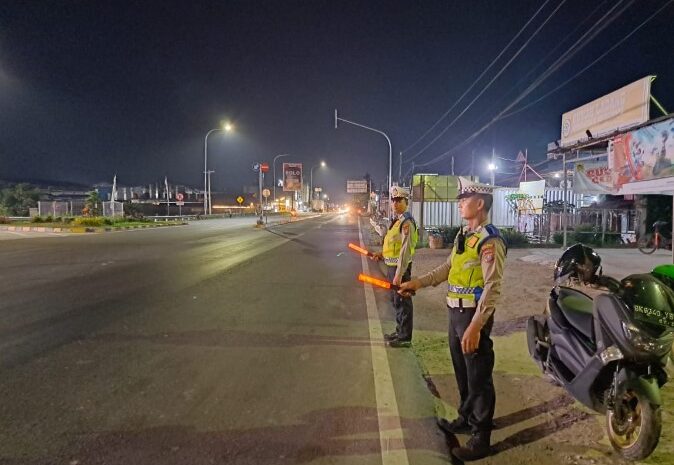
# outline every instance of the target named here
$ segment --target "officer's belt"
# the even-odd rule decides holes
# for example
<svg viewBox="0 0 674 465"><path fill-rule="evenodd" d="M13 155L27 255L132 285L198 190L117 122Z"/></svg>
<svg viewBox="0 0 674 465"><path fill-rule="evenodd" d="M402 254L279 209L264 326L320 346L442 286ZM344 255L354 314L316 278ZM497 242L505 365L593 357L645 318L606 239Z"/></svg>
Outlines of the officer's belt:
<svg viewBox="0 0 674 465"><path fill-rule="evenodd" d="M447 297L446 299L448 307L453 308L460 308L469 309L476 308L477 305L475 300L471 299L453 298Z"/></svg>

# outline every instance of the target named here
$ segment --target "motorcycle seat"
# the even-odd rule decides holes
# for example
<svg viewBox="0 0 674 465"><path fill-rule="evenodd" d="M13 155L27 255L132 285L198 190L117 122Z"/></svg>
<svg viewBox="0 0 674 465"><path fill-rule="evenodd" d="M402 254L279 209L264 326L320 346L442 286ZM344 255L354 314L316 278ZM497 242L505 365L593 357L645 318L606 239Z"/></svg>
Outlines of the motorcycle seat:
<svg viewBox="0 0 674 465"><path fill-rule="evenodd" d="M581 292L570 288L560 288L557 302L564 316L569 323L589 339L593 339L593 302L592 298Z"/></svg>

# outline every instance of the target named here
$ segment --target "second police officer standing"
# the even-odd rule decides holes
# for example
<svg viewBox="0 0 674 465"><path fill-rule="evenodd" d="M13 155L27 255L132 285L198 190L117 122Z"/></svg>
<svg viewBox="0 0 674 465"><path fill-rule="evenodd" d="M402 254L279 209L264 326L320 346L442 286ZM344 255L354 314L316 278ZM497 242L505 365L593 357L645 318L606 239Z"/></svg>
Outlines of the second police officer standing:
<svg viewBox="0 0 674 465"><path fill-rule="evenodd" d="M426 274L401 285L400 292L404 294L431 285L436 286L444 282L448 284L447 303L449 311L449 329L448 334L450 353L460 396L457 418L450 422L444 419L439 420L439 426L445 431L455 434L470 434L471 438L464 447L454 447L451 453L463 461L476 460L490 455L490 440L495 404L495 392L492 375L494 364L493 344L490 338L496 301L500 294L506 251L506 245L497 228L488 222L488 213L492 204L492 186L480 184L459 177L459 208L461 215L468 224L460 229L449 257L445 263Z"/></svg>
<svg viewBox="0 0 674 465"><path fill-rule="evenodd" d="M395 216L384 238L383 249L381 253L374 254L376 260L383 260L387 269L387 277L393 284L397 285L410 280L411 275L412 261L418 239L418 232L416 223L411 214L407 211L409 198L409 190L398 186L393 186L391 190L391 199ZM390 347L409 347L412 339L413 325L413 303L410 295L403 296L392 290L391 297L396 317L396 328L395 332L383 336Z"/></svg>

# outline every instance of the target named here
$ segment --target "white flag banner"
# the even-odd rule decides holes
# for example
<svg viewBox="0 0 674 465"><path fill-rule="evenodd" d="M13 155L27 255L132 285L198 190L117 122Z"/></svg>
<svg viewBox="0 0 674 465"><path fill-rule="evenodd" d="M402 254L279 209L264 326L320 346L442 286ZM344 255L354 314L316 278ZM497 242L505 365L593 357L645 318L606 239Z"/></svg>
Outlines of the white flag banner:
<svg viewBox="0 0 674 465"><path fill-rule="evenodd" d="M114 202L115 201L117 200L117 190L116 173L113 178L113 182L111 194L111 198L110 200Z"/></svg>

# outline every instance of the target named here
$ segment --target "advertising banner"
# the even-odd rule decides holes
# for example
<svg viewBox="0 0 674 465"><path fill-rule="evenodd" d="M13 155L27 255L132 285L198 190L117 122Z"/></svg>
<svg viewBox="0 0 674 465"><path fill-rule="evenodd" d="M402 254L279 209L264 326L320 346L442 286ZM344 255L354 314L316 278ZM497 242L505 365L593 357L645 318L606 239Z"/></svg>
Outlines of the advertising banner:
<svg viewBox="0 0 674 465"><path fill-rule="evenodd" d="M588 160L581 162L575 164L575 169L573 179L573 191L582 194L616 194L616 191L613 186L613 176L606 157L595 160Z"/></svg>
<svg viewBox="0 0 674 465"><path fill-rule="evenodd" d="M611 93L562 115L561 140L561 146L569 146L588 138L586 131L590 131L593 137L605 135L617 130L626 128L646 122L649 118L650 100L650 86L653 76L647 76Z"/></svg>
<svg viewBox="0 0 674 465"><path fill-rule="evenodd" d="M615 137L609 145L608 167L611 173L613 188L619 188L628 183L674 176L674 120L671 119Z"/></svg>
<svg viewBox="0 0 674 465"><path fill-rule="evenodd" d="M519 187L519 193L523 195L518 199L517 203L518 211L522 213L533 214L542 214L543 208L543 202L545 195L545 181L543 180L536 181L520 182Z"/></svg>
<svg viewBox="0 0 674 465"><path fill-rule="evenodd" d="M283 163L283 192L301 191L302 187L302 163Z"/></svg>

